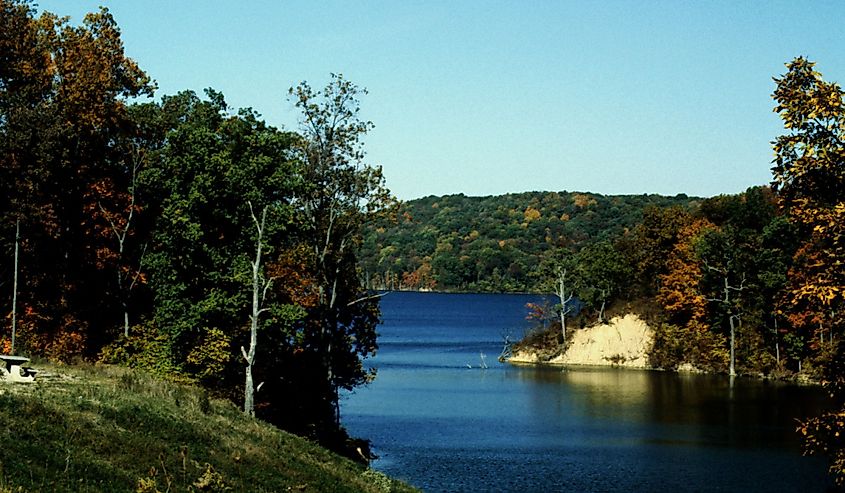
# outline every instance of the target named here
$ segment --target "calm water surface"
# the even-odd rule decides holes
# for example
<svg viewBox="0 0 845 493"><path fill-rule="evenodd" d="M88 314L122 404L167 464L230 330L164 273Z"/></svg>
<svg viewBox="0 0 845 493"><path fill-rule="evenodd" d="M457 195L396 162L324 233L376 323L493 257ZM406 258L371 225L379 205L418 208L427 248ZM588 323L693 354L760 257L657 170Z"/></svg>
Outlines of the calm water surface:
<svg viewBox="0 0 845 493"><path fill-rule="evenodd" d="M343 399L344 421L352 435L370 438L380 458L372 466L428 491L520 492L576 491L677 492L681 491L820 492L827 488L824 460L801 457L794 419L816 413L825 400L820 389L738 378L731 386L728 377L672 374L637 370L520 368L496 362L505 330L520 338L525 327L524 304L539 298L525 295L470 295L423 293L391 293L384 297L379 355L369 363L379 369L377 381ZM485 353L488 369L481 369L481 353Z"/></svg>

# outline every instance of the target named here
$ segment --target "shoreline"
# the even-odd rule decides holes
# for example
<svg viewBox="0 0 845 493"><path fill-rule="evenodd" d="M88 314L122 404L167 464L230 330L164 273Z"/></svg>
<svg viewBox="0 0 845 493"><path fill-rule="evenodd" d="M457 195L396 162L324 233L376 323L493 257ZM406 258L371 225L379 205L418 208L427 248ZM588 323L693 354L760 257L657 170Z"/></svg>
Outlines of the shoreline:
<svg viewBox="0 0 845 493"><path fill-rule="evenodd" d="M545 364L553 366L583 365L588 366L605 366L644 369L648 368L648 352L653 344L654 336L653 330L635 314L627 314L620 317L613 317L607 322L582 329L572 331L566 352L544 360L542 348L527 348L515 350L506 361L519 364Z"/></svg>
<svg viewBox="0 0 845 493"><path fill-rule="evenodd" d="M623 316L613 317L607 322L582 329L573 330L568 349L564 354L550 355L544 347L533 347L517 349L503 362L519 367L527 367L531 366L567 369L615 369L658 371L689 375L729 375L725 373L702 370L686 362L671 370L648 365L648 356L654 341L654 331L636 314L630 313ZM756 373L744 373L736 377L786 382L802 385L820 385L821 381L803 373L783 375Z"/></svg>

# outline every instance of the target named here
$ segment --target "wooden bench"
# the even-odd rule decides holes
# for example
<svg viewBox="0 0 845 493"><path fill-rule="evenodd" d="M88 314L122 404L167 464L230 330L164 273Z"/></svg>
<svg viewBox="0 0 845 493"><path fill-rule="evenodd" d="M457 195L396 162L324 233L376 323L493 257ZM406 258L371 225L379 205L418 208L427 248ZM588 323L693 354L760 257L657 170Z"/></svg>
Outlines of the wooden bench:
<svg viewBox="0 0 845 493"><path fill-rule="evenodd" d="M4 381L11 382L33 382L38 372L31 368L21 366L30 359L22 356L4 355L0 355L0 359L3 363L0 367L0 376Z"/></svg>

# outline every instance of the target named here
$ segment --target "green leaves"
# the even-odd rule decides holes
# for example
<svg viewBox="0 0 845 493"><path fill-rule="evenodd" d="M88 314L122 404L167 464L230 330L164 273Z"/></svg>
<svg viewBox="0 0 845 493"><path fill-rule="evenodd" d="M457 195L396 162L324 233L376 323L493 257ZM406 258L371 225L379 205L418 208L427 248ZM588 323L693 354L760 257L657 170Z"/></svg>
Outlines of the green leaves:
<svg viewBox="0 0 845 493"><path fill-rule="evenodd" d="M373 286L398 285L403 278L415 280L413 273L430 265L439 290L540 292L543 275L538 269L544 258L560 247L577 251L594 243L614 240L635 228L642 218L644 209L651 205L664 208L676 203L686 210L694 201L688 197L634 196L609 196L563 192L529 192L487 197L467 197L462 195L432 196L402 203L396 213L378 220L364 230L362 256L362 267L368 275ZM644 242L621 251L627 259L629 251L639 255L647 250ZM665 253L655 254L655 258L665 258ZM404 286L412 289L420 286Z"/></svg>
<svg viewBox="0 0 845 493"><path fill-rule="evenodd" d="M144 108L144 121L149 122L160 143L151 145L157 150L154 165L144 171L143 179L150 192L147 198L155 204L159 214L153 229L150 268L150 286L157 300L155 316L161 328L172 336L175 361L193 360L192 368L200 375L210 374L200 363L222 364L220 357L208 358L198 356L197 347L221 347L216 343L212 344L198 327L212 327L222 332L235 350L242 345L247 317L247 289L250 283L250 256L254 250L254 227L248 205L251 201L259 210L268 205L267 227L264 233L265 255L286 244L286 226L291 222L294 187L301 182L292 176L298 167L290 158L294 136L265 125L252 111L241 111L238 116L231 116L222 94L208 89L206 101L187 91L164 99L159 105ZM287 322L281 319L277 326L281 327Z"/></svg>
<svg viewBox="0 0 845 493"><path fill-rule="evenodd" d="M839 486L845 483L845 423L843 407L845 403L845 364L843 360L845 349L841 341L845 328L842 313L845 308L845 182L845 100L838 84L825 82L813 63L800 56L787 64L788 72L775 80L777 87L773 95L776 101L775 112L780 114L787 132L773 142L775 153L773 172L774 185L779 193L780 205L801 235L801 244L794 255L784 296L784 310L797 329L804 329L812 338L819 337L818 351L829 358L820 357L824 370L824 383L829 389L839 411L822 415L804 422L798 431L802 434L807 453L827 453L831 460L830 472ZM790 342L800 341L799 336L793 335Z"/></svg>

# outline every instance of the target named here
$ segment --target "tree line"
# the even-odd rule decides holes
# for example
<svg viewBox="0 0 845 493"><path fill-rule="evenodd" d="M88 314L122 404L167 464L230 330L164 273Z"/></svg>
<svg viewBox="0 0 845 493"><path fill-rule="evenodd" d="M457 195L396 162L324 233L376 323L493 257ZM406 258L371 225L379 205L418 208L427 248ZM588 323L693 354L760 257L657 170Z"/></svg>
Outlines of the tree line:
<svg viewBox="0 0 845 493"><path fill-rule="evenodd" d="M431 196L401 203L395 217L373 222L365 227L360 263L367 283L376 289L395 289L486 292L535 292L543 281L542 263L559 250L575 250L604 241L609 241L635 227L645 208L679 206L686 209L694 207L701 199L684 196L667 197L656 195L605 196L598 193L564 192L531 192L483 197L470 197L463 195Z"/></svg>
<svg viewBox="0 0 845 493"><path fill-rule="evenodd" d="M373 125L359 116L359 98L367 92L336 74L324 89L313 89L306 81L289 90L289 98L300 113L300 128L294 132L269 126L253 109L231 109L220 92L208 88L202 96L188 90L152 101L156 83L124 52L119 29L107 8L87 15L80 26L50 13L37 13L31 3L21 0L0 0L0 286L11 331L2 333L3 351L69 361L79 358L140 367L184 381L195 382L244 406L244 411L338 449L347 441L340 424L339 391L363 384L374 376L361 362L377 350L378 301L359 281L357 258L363 224L391 210L393 202L379 168L366 162L362 139Z"/></svg>
<svg viewBox="0 0 845 493"><path fill-rule="evenodd" d="M650 355L651 366L672 370L687 365L709 372L777 376L809 375L825 384L834 398L837 411L803 422L800 428L809 452L827 452L833 459L831 470L839 484L845 484L845 429L841 415L845 410L845 345L845 105L840 85L825 81L810 60L800 57L787 64L787 72L775 79L774 110L783 120L785 133L775 138L772 183L737 194L706 198L643 196L609 197L591 193L537 192L490 197L431 196L401 204L395 222L375 222L365 231L361 265L369 285L383 289L427 289L449 291L518 291L557 294L557 305L529 306L529 317L538 321L539 330L522 343L566 348L568 327L604 320L608 313L635 311L647 318L655 329L655 343Z"/></svg>
<svg viewBox="0 0 845 493"><path fill-rule="evenodd" d="M823 80L810 61L797 57L776 80L775 102L787 131L776 139L772 184L735 195L702 199L654 196L610 197L586 193L530 193L495 198L429 197L396 207L379 169L366 161L362 140L373 125L359 116L359 98L367 92L336 74L323 90L303 82L288 93L301 116L297 132L271 127L254 110L229 108L222 93L185 91L151 101L156 83L124 52L117 24L106 8L86 16L81 26L50 13L38 14L27 0L0 0L0 285L11 330L0 337L3 350L68 361L79 358L141 367L202 385L243 405L245 411L339 449L347 440L340 424L339 391L363 384L374 376L361 362L377 350L378 296L367 288L397 288L559 292L559 308L536 307L537 317L556 316L564 327L568 299L578 298L583 316L602 320L613 306L635 306L657 323L653 365L672 369L686 362L702 369L732 373L814 372L829 388L840 410L845 399L843 344L845 292L845 108L840 86ZM841 410L802 423L808 450L830 452L839 482L845 480Z"/></svg>
<svg viewBox="0 0 845 493"><path fill-rule="evenodd" d="M541 263L542 291L556 294L560 303L551 307L533 306L530 316L543 322L545 329L525 343L566 347L566 316L572 311L568 301L578 298L581 311L579 324L602 320L609 304L618 312L637 312L648 318L656 332L650 359L651 366L671 370L685 364L709 372L776 376L808 375L820 381L830 392L834 411L802 422L799 428L808 453L826 453L831 459L830 471L838 485L845 485L845 426L842 419L845 408L845 227L845 103L840 85L825 81L810 60L800 57L787 64L787 72L775 79L774 110L783 120L785 132L773 141L774 156L771 185L753 187L741 194L712 197L684 207L650 207L644 210L640 223L620 235L580 247L551 250Z"/></svg>

